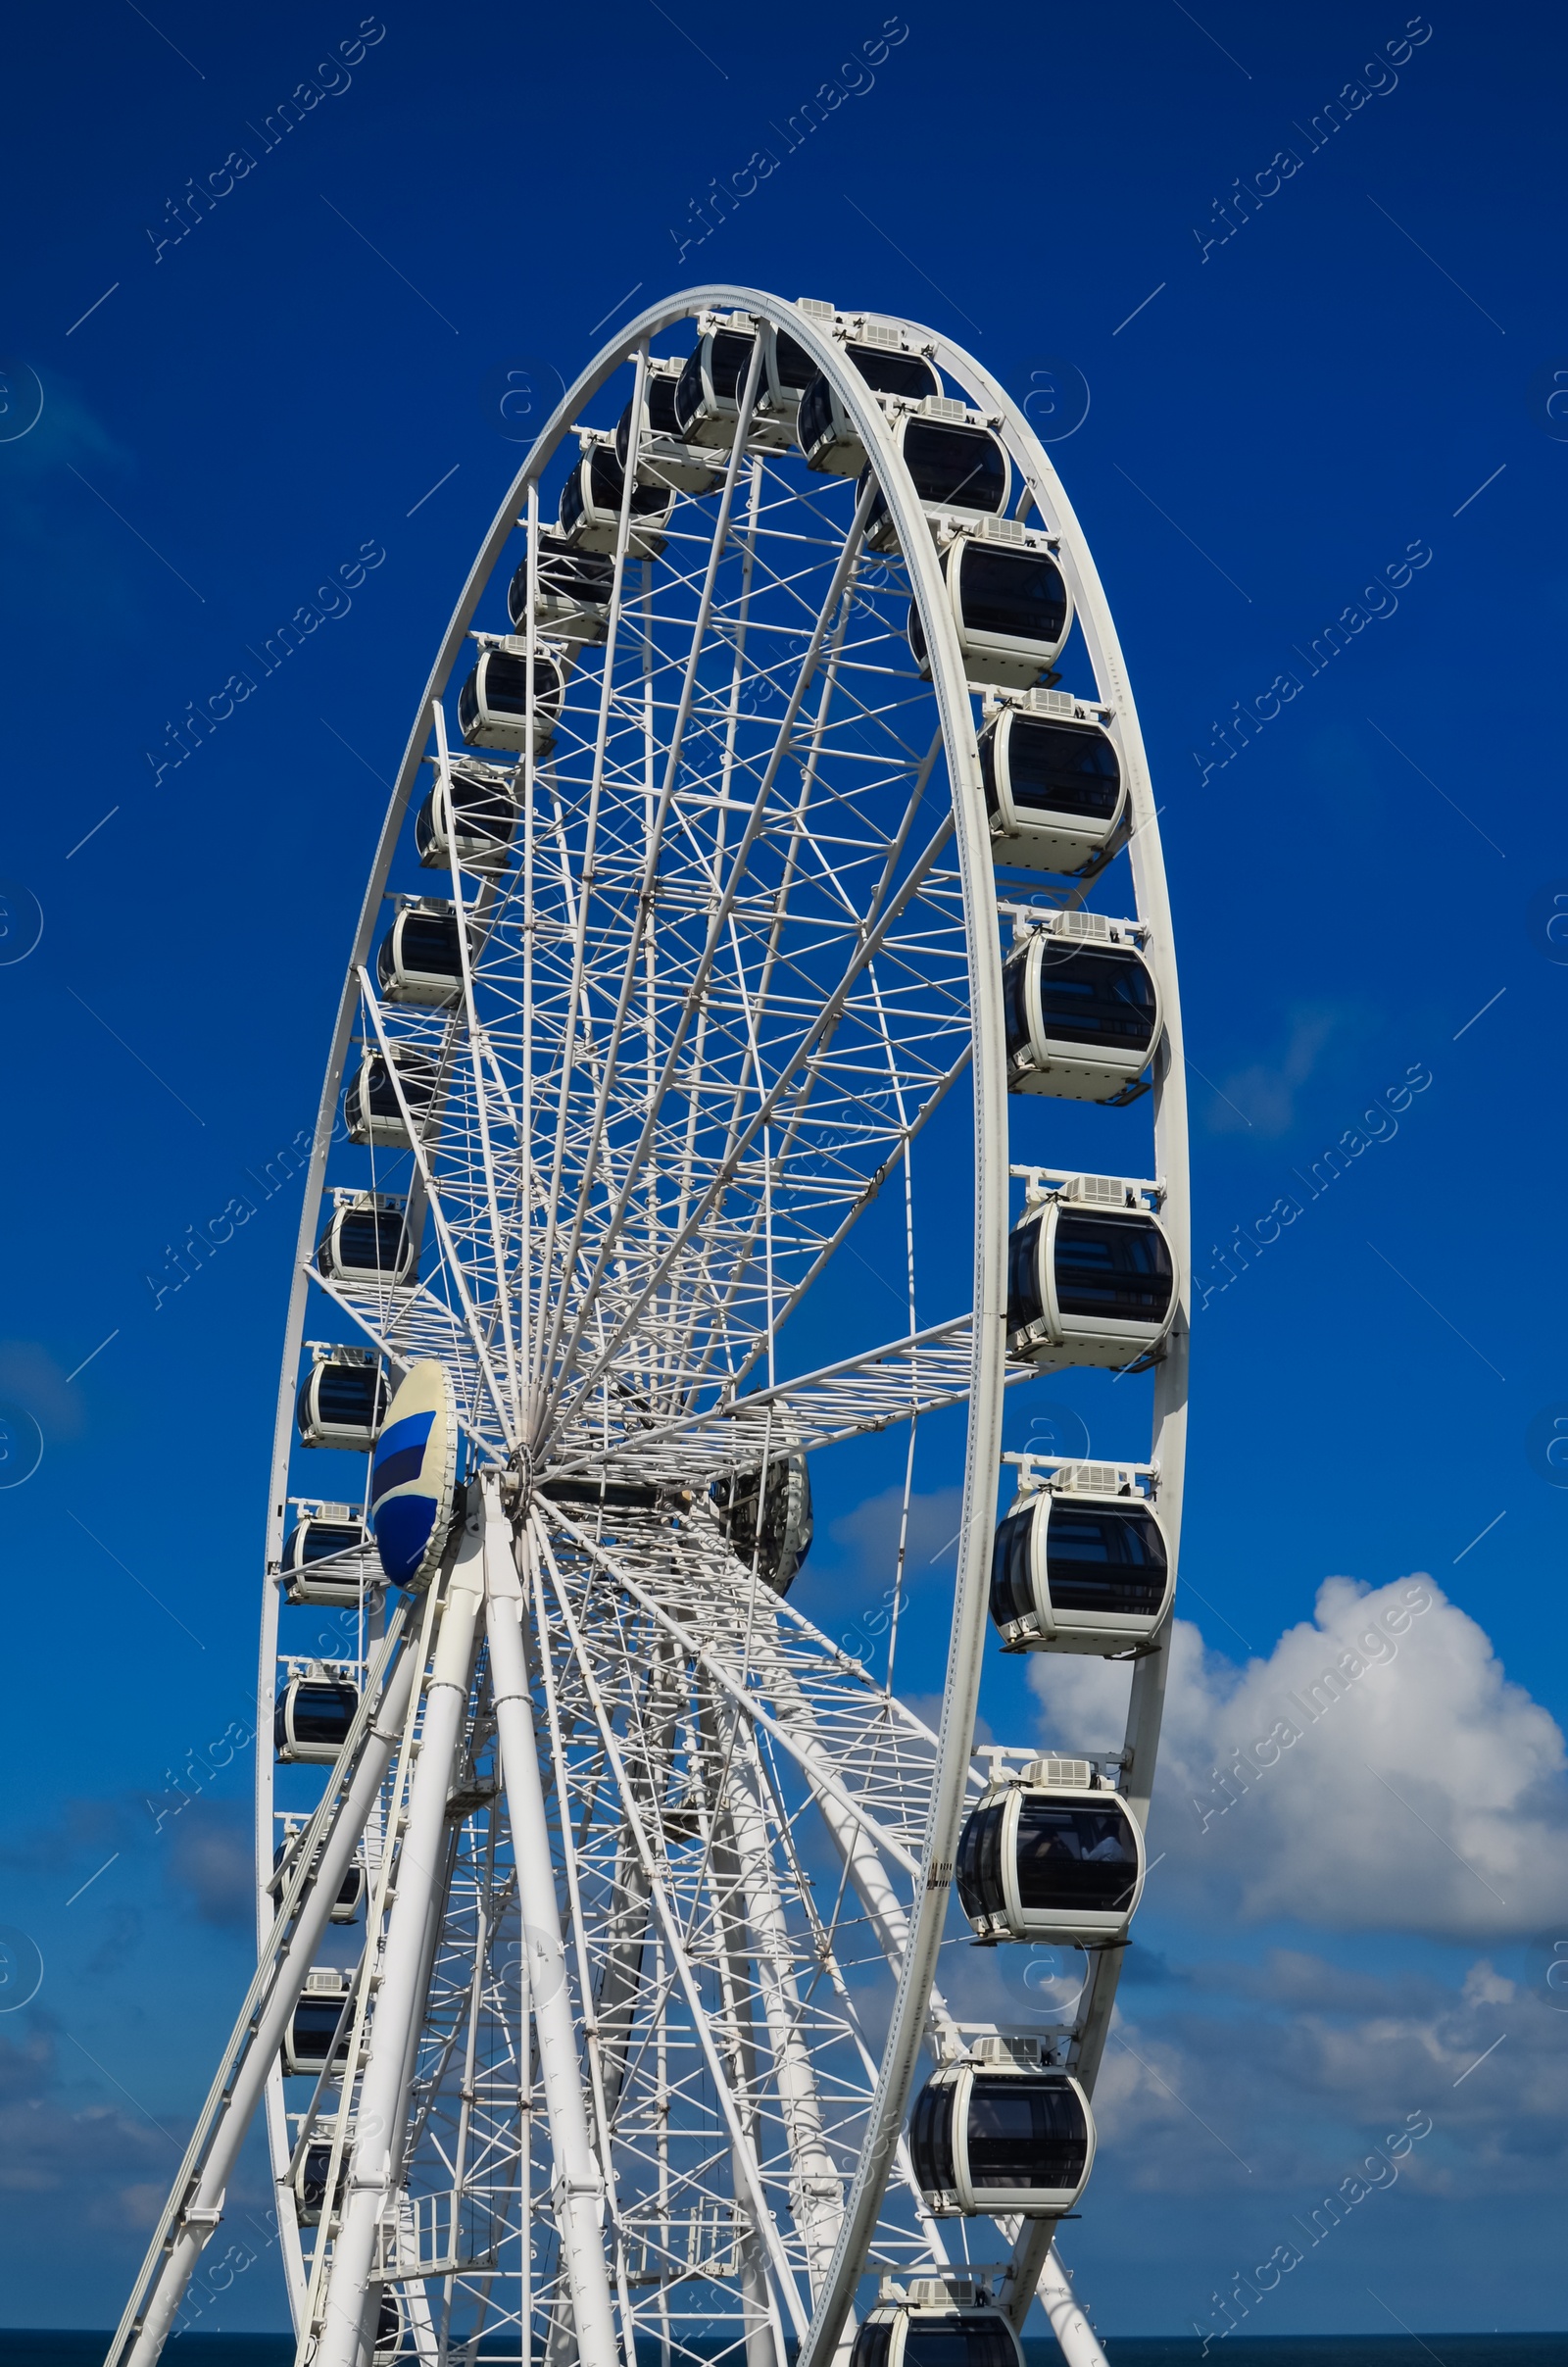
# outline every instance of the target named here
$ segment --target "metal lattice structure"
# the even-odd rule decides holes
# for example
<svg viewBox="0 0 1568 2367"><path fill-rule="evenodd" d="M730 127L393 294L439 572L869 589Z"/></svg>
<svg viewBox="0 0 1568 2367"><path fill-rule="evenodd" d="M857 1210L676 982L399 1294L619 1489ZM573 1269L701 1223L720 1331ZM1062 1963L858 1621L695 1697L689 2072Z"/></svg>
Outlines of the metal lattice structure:
<svg viewBox="0 0 1568 2367"><path fill-rule="evenodd" d="M264 2094L301 2362L620 2361L746 2356L747 2367L828 2367L867 2306L867 2274L907 2280L988 2260L987 2297L1018 2327L1039 2292L1077 2367L1100 2355L1051 2250L1054 2215L1005 2216L972 2239L921 2187L906 2131L919 2067L972 2047L935 1983L961 1826L985 1788L973 1755L1006 1389L1072 1361L1139 1361L1015 1322L1017 1213L1102 1205L1163 1235L1172 1276L1137 1481L1175 1561L1186 1405L1186 1143L1179 1007L1154 801L1116 635L1083 534L1023 412L969 354L920 325L715 286L654 306L596 358L531 449L476 560L423 693L369 878L327 1063L283 1357L262 1617L261 1705L279 1693L279 1761L258 1750L259 1973L109 2360L152 2367L212 2228L250 2110ZM963 1515L943 1704L935 1732L870 1670L783 1597L808 1534L808 1456L905 1425L906 1520L920 1416L966 1407ZM1006 928L1135 946L1157 996L1145 1186L1013 1163L1017 1089L1075 1094L1046 1062L1032 1081L1003 996ZM326 1393L389 1386L423 1359L452 1375L469 1480L441 1574L419 1595L391 1594L363 1526L366 1461L342 1464ZM977 737L1002 715L1066 717L1108 743L1124 801L1094 861L1020 868ZM958 585L969 552L1030 555L1066 584L1076 693L987 638ZM966 1302L929 1307L920 1137L947 1104L941 1227L951 1233L953 1147L973 1115L972 1279ZM1136 1656L1128 1735L1112 1783L1141 1826L1148 1813L1169 1632L1168 1605ZM1093 2092L1121 1958L1103 1948L1050 2058ZM850 1245L874 1202L903 1212L904 1328L888 1330ZM1001 451L1003 500L921 476L923 427ZM796 410L808 370L826 437L808 468ZM867 383L865 354L893 356L914 392ZM333 1550L303 1563L292 1538L314 1518Z"/></svg>

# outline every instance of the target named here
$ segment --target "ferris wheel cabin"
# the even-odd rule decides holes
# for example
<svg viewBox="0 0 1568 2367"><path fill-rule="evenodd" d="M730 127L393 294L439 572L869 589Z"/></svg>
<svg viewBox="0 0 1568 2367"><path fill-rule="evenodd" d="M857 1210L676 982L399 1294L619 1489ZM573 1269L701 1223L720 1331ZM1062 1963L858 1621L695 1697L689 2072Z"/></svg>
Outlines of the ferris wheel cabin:
<svg viewBox="0 0 1568 2367"><path fill-rule="evenodd" d="M317 1246L317 1271L329 1280L402 1290L411 1287L416 1279L418 1253L416 1244L407 1225L405 1200L391 1195L340 1193L336 1208Z"/></svg>
<svg viewBox="0 0 1568 2367"><path fill-rule="evenodd" d="M1175 1581L1164 1535L1151 1503L1138 1493L1130 1466L1065 1464L1054 1470L1046 1484L1020 1495L998 1528L993 1548L990 1612L1006 1652L1045 1649L1112 1655L1136 1651L1156 1636L1169 1608Z"/></svg>
<svg viewBox="0 0 1568 2367"><path fill-rule="evenodd" d="M329 1911L329 1922L345 1925L355 1922L368 1894L367 1868L363 1860L357 1858L345 1872ZM288 1863L291 1851L289 1843L280 1843L274 1848L272 1893L280 1894L292 1869ZM305 1895L314 1887L314 1874L306 1884Z"/></svg>
<svg viewBox="0 0 1568 2367"><path fill-rule="evenodd" d="M430 899L409 904L399 911L376 955L376 978L383 999L389 1003L436 1009L451 1008L462 1000L463 962L458 921L453 904Z"/></svg>
<svg viewBox="0 0 1568 2367"><path fill-rule="evenodd" d="M996 861L1011 866L1068 875L1093 874L1124 841L1128 819L1128 791L1114 743L1094 713L1065 693L1045 689L1026 694L1026 704L1004 706L994 715L979 740L981 773Z"/></svg>
<svg viewBox="0 0 1568 2367"><path fill-rule="evenodd" d="M576 547L551 531L542 529L538 541L537 593L533 616L533 629L572 647L593 645L605 640L613 591L613 560ZM511 579L507 600L509 617L515 631L525 635L529 627L528 562L525 558Z"/></svg>
<svg viewBox="0 0 1568 2367"><path fill-rule="evenodd" d="M295 1502L301 1517L285 1538L278 1567L285 1594L290 1603L321 1603L354 1606L360 1603L367 1556L372 1541L358 1507L339 1504Z"/></svg>
<svg viewBox="0 0 1568 2367"><path fill-rule="evenodd" d="M971 685L1030 688L1052 669L1067 639L1074 615L1067 586L1046 537L1007 519L998 519L949 541L941 555L946 598L956 625L960 654ZM922 672L929 672L930 658L917 606L911 602L908 625L909 646Z"/></svg>
<svg viewBox="0 0 1568 2367"><path fill-rule="evenodd" d="M1024 2367L1023 2347L1004 2313L977 2299L972 2280L950 2277L910 2279L907 2298L880 2298L857 2330L849 2367Z"/></svg>
<svg viewBox="0 0 1568 2367"><path fill-rule="evenodd" d="M1099 1787L1090 1762L1043 1758L1026 1767L1020 1777L994 1781L963 1826L956 1865L959 1901L975 1935L983 1941L1058 1942L1105 1946L1123 1939L1141 1894L1146 1867L1142 1831L1117 1793Z"/></svg>
<svg viewBox="0 0 1568 2367"><path fill-rule="evenodd" d="M306 2145L294 2180L297 2217L301 2226L312 2227L319 2224L326 2210L327 2186L331 2175L332 2145L330 2140L318 2140ZM343 2191L347 2178L351 2141L345 2141L330 2215L335 2224L340 2213Z"/></svg>
<svg viewBox="0 0 1568 2367"><path fill-rule="evenodd" d="M763 1468L761 1463L714 1481L711 1496L721 1526L737 1558L780 1597L785 1596L809 1552L814 1528L808 1468L805 1453L784 1443Z"/></svg>
<svg viewBox="0 0 1568 2367"><path fill-rule="evenodd" d="M307 1343L314 1361L301 1380L296 1403L296 1425L302 1447L369 1452L384 1417L389 1398L387 1383L374 1352L351 1347Z"/></svg>
<svg viewBox="0 0 1568 2367"><path fill-rule="evenodd" d="M1143 1204L1140 1188L1113 1178L1077 1176L1027 1212L1008 1239L1007 1355L1046 1365L1083 1365L1129 1369L1153 1359L1163 1346L1175 1312L1174 1271L1170 1247L1157 1216Z"/></svg>
<svg viewBox="0 0 1568 2367"><path fill-rule="evenodd" d="M439 1063L432 1056L401 1043L393 1051L396 1085L380 1050L367 1051L345 1093L344 1112L350 1141L360 1145L379 1145L391 1148L412 1148L412 1139L404 1115L404 1103L422 1142L437 1138L431 1115L439 1075Z"/></svg>
<svg viewBox="0 0 1568 2367"><path fill-rule="evenodd" d="M558 656L540 649L532 656L533 697L529 698L530 662L525 652L492 647L484 650L460 690L457 713L460 732L468 746L540 754L550 747L564 694L565 670ZM508 826L495 843L502 849L510 840L515 816L508 817L498 798L499 783L492 774L483 810ZM452 776L461 828L466 804L475 819L472 785L484 786L483 776L467 775L466 788L460 790L458 769L454 767ZM430 862L422 846L418 848L421 862Z"/></svg>
<svg viewBox="0 0 1568 2367"><path fill-rule="evenodd" d="M567 476L561 495L558 528L562 540L585 551L611 556L617 548L626 476L610 435L589 440L586 431L579 463ZM626 553L631 559L654 559L662 554L664 539L656 529L668 522L676 496L669 485L644 480L640 472L630 494L630 518Z"/></svg>
<svg viewBox="0 0 1568 2367"><path fill-rule="evenodd" d="M1104 1104L1124 1103L1148 1088L1143 1081L1159 1035L1159 1002L1155 975L1137 944L1133 924L1075 910L1053 914L1016 944L1004 965L1004 1000L1009 1091Z"/></svg>
<svg viewBox="0 0 1568 2367"><path fill-rule="evenodd" d="M937 2216L1016 2213L1026 2216L1057 2216L1072 2209L1086 2185L1093 2162L1096 2139L1087 2097L1078 2080L1059 2070L1043 2067L1037 2042L996 2038L979 2040L975 2055L938 2071L916 2098L908 2138L914 2178Z"/></svg>
<svg viewBox="0 0 1568 2367"><path fill-rule="evenodd" d="M274 1708L273 1735L275 1755L281 1762L333 1763L347 1736L360 1703L357 1686L318 1669L315 1673L291 1677L278 1697Z"/></svg>
<svg viewBox="0 0 1568 2367"><path fill-rule="evenodd" d="M933 362L899 330L868 323L843 346L844 355L874 394L914 403L942 397L942 381ZM796 439L810 468L821 473L855 476L866 466L867 455L858 431L827 375L814 373L798 398Z"/></svg>
<svg viewBox="0 0 1568 2367"><path fill-rule="evenodd" d="M307 1975L304 1990L287 2026L282 2047L282 2067L286 2075L316 2078L331 2063L347 2058L352 2011L350 1975L335 1967L315 1967Z"/></svg>
<svg viewBox="0 0 1568 2367"><path fill-rule="evenodd" d="M722 455L710 448L688 443L681 437L675 398L684 364L679 360L649 357L646 367L637 468L639 483L702 496L718 488L724 465ZM633 404L629 400L614 430L614 454L622 470L630 461Z"/></svg>

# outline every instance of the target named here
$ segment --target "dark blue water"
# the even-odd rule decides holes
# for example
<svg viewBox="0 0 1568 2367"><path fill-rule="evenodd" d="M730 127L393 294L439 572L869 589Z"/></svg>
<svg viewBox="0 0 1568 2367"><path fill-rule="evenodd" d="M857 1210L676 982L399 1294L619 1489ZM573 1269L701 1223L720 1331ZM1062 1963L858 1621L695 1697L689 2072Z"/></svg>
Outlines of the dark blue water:
<svg viewBox="0 0 1568 2367"><path fill-rule="evenodd" d="M1450 2334L1437 2332L1415 2338L1372 2336L1235 2338L1209 2345L1208 2367L1568 2367L1568 2333ZM171 2344L165 2355L171 2367L292 2367L293 2338L285 2334L223 2335L191 2333ZM58 2332L0 2328L0 2367L100 2367L111 2337L107 2331ZM1103 2342L1111 2367L1198 2367L1204 2345L1196 2338L1109 2338ZM1060 2367L1060 2353L1049 2339L1024 2343L1030 2367Z"/></svg>

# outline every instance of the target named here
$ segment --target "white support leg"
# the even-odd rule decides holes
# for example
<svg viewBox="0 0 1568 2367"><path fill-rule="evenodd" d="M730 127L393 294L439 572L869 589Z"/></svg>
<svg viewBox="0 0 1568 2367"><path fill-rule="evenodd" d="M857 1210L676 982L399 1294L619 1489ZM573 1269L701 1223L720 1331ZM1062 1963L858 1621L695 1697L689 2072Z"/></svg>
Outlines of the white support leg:
<svg viewBox="0 0 1568 2367"><path fill-rule="evenodd" d="M213 2141L146 2305L125 2367L155 2367L202 2249L220 2221L225 2188L328 1918L372 1810L406 1716L418 1655L412 1640L406 1643L382 1701L369 1725L357 1772L321 1847L313 1887L261 2004L252 2037Z"/></svg>
<svg viewBox="0 0 1568 2367"><path fill-rule="evenodd" d="M617 2367L618 2357L602 2232L603 2181L593 2152L571 2004L520 1621L523 1607L511 1530L493 1482L484 1483L484 1579L493 1698L524 1933L541 2073L555 2165L554 2200L581 2367Z"/></svg>
<svg viewBox="0 0 1568 2367"><path fill-rule="evenodd" d="M1068 2367L1108 2367L1103 2351L1074 2294L1054 2244L1049 2251L1039 2281L1038 2292Z"/></svg>
<svg viewBox="0 0 1568 2367"><path fill-rule="evenodd" d="M753 1736L750 1730L730 1735L732 1756L727 1806L745 1898L759 1983L794 2171L794 2211L806 2245L812 2292L823 2282L836 2242L843 2204L843 2182L824 2136L814 2068L802 2031L792 1944L775 1875Z"/></svg>
<svg viewBox="0 0 1568 2367"><path fill-rule="evenodd" d="M455 1757L467 1707L475 1633L483 1587L483 1541L480 1517L470 1512L442 1609L433 1666L425 1693L424 1715L362 2087L341 2228L334 2245L320 2334L313 2367L357 2367L376 2240L386 2202L401 2178L411 2034L422 2012L427 1922L445 1854L444 1822Z"/></svg>

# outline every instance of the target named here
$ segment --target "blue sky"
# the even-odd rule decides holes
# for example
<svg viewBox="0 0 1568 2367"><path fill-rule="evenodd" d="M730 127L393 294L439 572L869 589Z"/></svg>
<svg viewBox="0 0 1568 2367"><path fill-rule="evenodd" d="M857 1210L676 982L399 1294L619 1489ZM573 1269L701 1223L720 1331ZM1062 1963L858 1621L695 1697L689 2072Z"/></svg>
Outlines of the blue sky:
<svg viewBox="0 0 1568 2367"><path fill-rule="evenodd" d="M517 455L495 397L509 368L570 377L634 303L706 276L906 313L959 335L1014 388L1084 385L1089 413L1054 450L1116 610L1163 807L1194 1088L1197 1313L1183 1645L1154 1851L1086 2216L1063 2243L1102 2331L1185 2332L1412 2112L1432 2133L1254 2307L1249 2332L1558 2325L1568 1994L1546 1984L1564 1899L1563 1492L1544 1452L1567 1397L1556 1202L1567 969L1547 930L1568 863L1552 696L1568 604L1562 545L1568 344L1560 257L1562 26L1542 9L1186 8L901 10L884 64L789 153L776 130L883 23L846 8L744 21L709 0L621 0L595 16L279 7L255 20L107 4L17 27L0 505L7 678L0 996L12 1115L1 1388L20 1484L0 1491L14 1685L0 1749L0 1911L13 1995L38 1952L37 1996L0 2022L2 2312L15 2324L109 2324L245 1976L245 1799L265 1476L296 1200L280 1188L176 1296L147 1282L312 1120L332 1006L384 795L434 643ZM1206 1827L1189 1797L1243 1730L1421 1570L1431 1599L1344 1704ZM884 1442L818 1473L820 1542L802 1602L877 1599L898 1447ZM338 570L364 578L175 773L167 732ZM907 1634L909 1685L937 1683L956 1425L932 1424L920 1456L925 1565ZM996 1735L1086 1735L1099 1668L995 1674L985 1703ZM282 2288L263 2254L208 2323L279 2324ZM696 244L695 204L761 149L777 165ZM1245 1266L1219 1253L1286 1196L1301 1212ZM1089 1378L1049 1387L1107 1446L1105 1393ZM1512 1865L1494 1908L1442 1853ZM196 181L224 193L176 240L172 205ZM307 77L321 94L285 134L268 121ZM1350 1134L1345 1173L1313 1194L1313 1162Z"/></svg>

